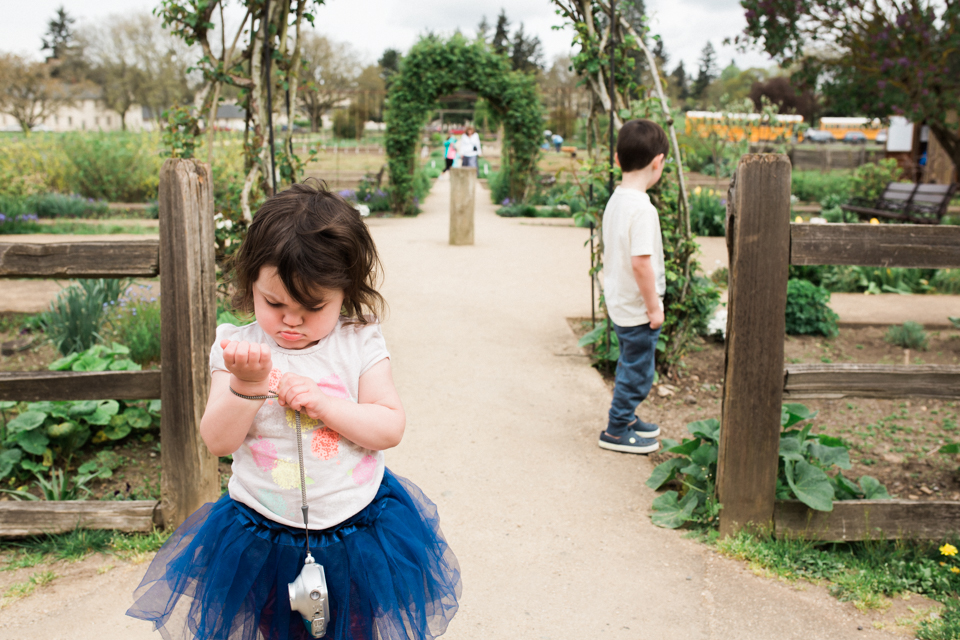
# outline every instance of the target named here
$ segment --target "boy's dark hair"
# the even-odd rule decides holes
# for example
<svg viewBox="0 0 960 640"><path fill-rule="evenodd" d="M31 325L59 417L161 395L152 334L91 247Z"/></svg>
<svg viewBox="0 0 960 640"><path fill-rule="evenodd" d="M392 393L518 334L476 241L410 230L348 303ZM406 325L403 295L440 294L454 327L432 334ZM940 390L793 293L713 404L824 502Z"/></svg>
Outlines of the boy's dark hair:
<svg viewBox="0 0 960 640"><path fill-rule="evenodd" d="M365 313L380 317L386 304L376 289L382 268L374 242L357 209L315 179L309 179L302 184L296 184L268 199L258 210L239 249L232 260L236 290L233 301L235 308L247 312L254 311L252 288L263 266L273 266L289 294L305 308L313 308L322 302L317 289L333 290L338 289L344 292L343 313L356 323L366 324Z"/></svg>
<svg viewBox="0 0 960 640"><path fill-rule="evenodd" d="M666 155L669 150L669 144L667 136L661 126L651 120L643 119L637 119L625 122L619 131L616 150L618 159L623 172L642 170L648 166L658 154Z"/></svg>

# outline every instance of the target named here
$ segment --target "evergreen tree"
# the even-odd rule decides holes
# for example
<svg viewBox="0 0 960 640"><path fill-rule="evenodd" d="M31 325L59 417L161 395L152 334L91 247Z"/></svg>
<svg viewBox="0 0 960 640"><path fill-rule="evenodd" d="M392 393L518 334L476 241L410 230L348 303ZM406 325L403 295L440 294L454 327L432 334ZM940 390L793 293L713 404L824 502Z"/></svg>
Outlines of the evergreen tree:
<svg viewBox="0 0 960 640"><path fill-rule="evenodd" d="M685 102L690 96L687 74L686 73L682 59L671 75L671 79L676 88L676 96L680 101Z"/></svg>
<svg viewBox="0 0 960 640"><path fill-rule="evenodd" d="M488 35L490 30L490 25L485 15L484 15L478 25L477 30L477 39L478 41L486 43L488 39Z"/></svg>
<svg viewBox="0 0 960 640"><path fill-rule="evenodd" d="M693 84L692 90L692 94L695 99L700 99L709 85L718 75L716 60L716 53L712 44L709 40L702 51L698 70L698 74Z"/></svg>
<svg viewBox="0 0 960 640"><path fill-rule="evenodd" d="M380 76L384 83L386 89L389 89L394 75L399 72L399 65L402 58L401 52L396 49L389 48L384 51L382 56L378 59L378 64L381 70Z"/></svg>
<svg viewBox="0 0 960 640"><path fill-rule="evenodd" d="M71 26L76 20L66 12L62 5L56 10L56 17L48 21L48 29L42 40L42 51L49 51L52 58L63 59L74 44L74 33Z"/></svg>
<svg viewBox="0 0 960 640"><path fill-rule="evenodd" d="M496 53L501 54L505 53L510 46L509 29L510 24L506 15L505 9L502 9L497 19L496 28L491 44L492 48Z"/></svg>
<svg viewBox="0 0 960 640"><path fill-rule="evenodd" d="M544 67L541 43L538 37L532 36L528 38L524 33L523 23L522 23L513 36L511 52L511 62L513 70L519 70L525 72L533 72Z"/></svg>

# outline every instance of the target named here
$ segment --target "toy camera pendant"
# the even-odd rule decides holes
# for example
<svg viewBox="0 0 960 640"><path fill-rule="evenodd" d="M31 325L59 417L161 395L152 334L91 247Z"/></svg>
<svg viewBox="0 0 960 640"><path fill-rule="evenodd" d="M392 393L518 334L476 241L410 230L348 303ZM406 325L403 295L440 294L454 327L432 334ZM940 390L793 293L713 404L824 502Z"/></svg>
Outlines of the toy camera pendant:
<svg viewBox="0 0 960 640"><path fill-rule="evenodd" d="M326 628L329 618L329 603L327 586L323 567L315 563L313 557L308 552L303 569L295 580L288 587L291 610L299 612L308 631L313 638L322 638L326 633Z"/></svg>

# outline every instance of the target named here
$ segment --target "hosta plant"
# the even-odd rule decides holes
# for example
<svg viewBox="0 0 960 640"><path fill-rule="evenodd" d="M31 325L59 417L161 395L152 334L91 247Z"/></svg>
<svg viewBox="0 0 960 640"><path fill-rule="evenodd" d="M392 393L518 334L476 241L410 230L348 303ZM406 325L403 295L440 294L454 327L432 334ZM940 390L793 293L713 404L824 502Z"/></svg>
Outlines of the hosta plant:
<svg viewBox="0 0 960 640"><path fill-rule="evenodd" d="M817 414L801 404L785 404L782 408L776 499L781 500L799 500L814 510L831 511L835 500L864 499L890 499L887 489L873 477L863 475L856 484L841 473L851 468L847 446L841 439L822 434L811 434L812 425L809 421ZM692 436L679 443L667 438L663 439L664 451L676 456L657 466L647 482L655 490L676 479L680 489L668 491L654 499L652 519L655 524L669 528L677 528L688 522L712 525L722 507L716 500L716 477L719 445L720 423L716 418L689 423L686 427Z"/></svg>

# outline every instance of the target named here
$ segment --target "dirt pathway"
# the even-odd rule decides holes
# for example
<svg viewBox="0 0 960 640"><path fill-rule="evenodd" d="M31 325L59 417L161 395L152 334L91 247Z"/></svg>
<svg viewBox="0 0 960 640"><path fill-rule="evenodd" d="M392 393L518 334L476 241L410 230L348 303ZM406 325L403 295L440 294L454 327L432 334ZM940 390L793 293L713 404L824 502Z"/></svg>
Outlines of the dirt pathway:
<svg viewBox="0 0 960 640"><path fill-rule="evenodd" d="M495 216L487 191L478 190L475 247L447 246L448 181L439 181L417 219L378 219L371 222L387 273L383 291L391 308L384 329L409 422L404 442L386 457L392 470L414 480L438 503L443 529L460 560L464 583L461 608L445 638L558 640L575 638L759 640L771 638L819 640L893 636L874 629L851 605L839 603L820 589L794 587L754 576L742 566L675 532L653 527L646 513L655 494L642 484L653 468L647 459L602 451L595 445L611 396L576 344L564 318L589 315L588 258L585 229L528 225ZM146 566L119 564L111 571L58 581L0 612L0 636L12 639L130 640L156 638L147 624L124 618L131 591Z"/></svg>

